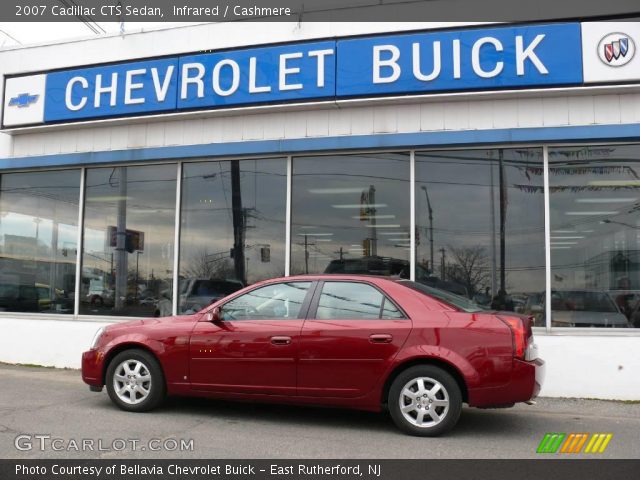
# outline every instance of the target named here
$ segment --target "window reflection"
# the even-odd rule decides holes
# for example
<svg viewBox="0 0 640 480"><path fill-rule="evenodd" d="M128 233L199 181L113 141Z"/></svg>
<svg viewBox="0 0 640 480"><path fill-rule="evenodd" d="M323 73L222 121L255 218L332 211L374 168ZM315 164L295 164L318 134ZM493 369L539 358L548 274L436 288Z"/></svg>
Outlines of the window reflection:
<svg viewBox="0 0 640 480"><path fill-rule="evenodd" d="M640 145L623 145L619 146L593 146L550 149L549 155L552 286L552 327L640 327Z"/></svg>
<svg viewBox="0 0 640 480"><path fill-rule="evenodd" d="M191 163L183 165L180 259L180 291L179 312L194 313L219 299L248 285L264 279L283 276L285 255L286 165L286 159L251 160Z"/></svg>
<svg viewBox="0 0 640 480"><path fill-rule="evenodd" d="M291 274L318 273L343 273L409 276L410 225L409 214L409 155L388 153L302 157L293 159L292 199Z"/></svg>
<svg viewBox="0 0 640 480"><path fill-rule="evenodd" d="M424 284L464 296L493 309L533 313L532 301L542 296L545 287L544 270L544 204L541 148L529 149L523 148L428 152L416 153L416 280Z"/></svg>
<svg viewBox="0 0 640 480"><path fill-rule="evenodd" d="M20 312L73 313L75 293L75 283L78 207L80 180L80 170L1 174L0 186L0 311Z"/></svg>
<svg viewBox="0 0 640 480"><path fill-rule="evenodd" d="M311 284L310 282L290 282L270 285L253 290L224 304L221 311L221 316L225 321L244 320L277 320L298 319L302 305Z"/></svg>
<svg viewBox="0 0 640 480"><path fill-rule="evenodd" d="M162 316L171 314L175 214L176 164L132 167L95 168L86 171L85 215L80 313L98 315L143 316Z"/></svg>

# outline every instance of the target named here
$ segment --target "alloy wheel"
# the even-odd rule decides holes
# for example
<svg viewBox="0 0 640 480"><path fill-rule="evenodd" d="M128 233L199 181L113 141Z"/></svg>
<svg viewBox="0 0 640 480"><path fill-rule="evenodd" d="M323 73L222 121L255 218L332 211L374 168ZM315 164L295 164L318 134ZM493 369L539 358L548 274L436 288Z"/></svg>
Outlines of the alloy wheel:
<svg viewBox="0 0 640 480"><path fill-rule="evenodd" d="M421 428L431 428L441 423L448 414L450 405L449 395L443 384L433 378L427 377L419 377L413 379L406 383L402 389L398 400L401 413L407 422L415 426Z"/></svg>
<svg viewBox="0 0 640 480"><path fill-rule="evenodd" d="M150 395L152 382L151 374L147 366L141 361L134 359L129 359L120 363L116 368L113 375L113 382L114 392L121 401L127 404L134 405L143 402Z"/></svg>

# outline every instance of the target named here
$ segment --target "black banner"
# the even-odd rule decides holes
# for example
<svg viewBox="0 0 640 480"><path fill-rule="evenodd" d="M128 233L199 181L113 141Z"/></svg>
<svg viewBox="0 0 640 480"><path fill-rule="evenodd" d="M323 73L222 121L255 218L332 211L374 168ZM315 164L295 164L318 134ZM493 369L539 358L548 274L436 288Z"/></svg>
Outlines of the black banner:
<svg viewBox="0 0 640 480"><path fill-rule="evenodd" d="M163 460L0 460L0 479L7 480L135 480L148 478L155 480L203 480L207 479L298 480L340 479L389 480L411 480L428 478L466 480L516 479L521 480L550 480L576 478L593 480L635 478L640 470L640 460L601 460L589 459L555 460L548 459L530 460Z"/></svg>
<svg viewBox="0 0 640 480"><path fill-rule="evenodd" d="M640 19L640 6L637 0L609 0L605 2L597 0L537 0L533 2L506 0L237 0L233 1L219 0L1 0L0 5L0 21L19 22L67 22L71 21L148 22L190 22L263 21L333 22L392 21L532 21L585 18L631 18Z"/></svg>

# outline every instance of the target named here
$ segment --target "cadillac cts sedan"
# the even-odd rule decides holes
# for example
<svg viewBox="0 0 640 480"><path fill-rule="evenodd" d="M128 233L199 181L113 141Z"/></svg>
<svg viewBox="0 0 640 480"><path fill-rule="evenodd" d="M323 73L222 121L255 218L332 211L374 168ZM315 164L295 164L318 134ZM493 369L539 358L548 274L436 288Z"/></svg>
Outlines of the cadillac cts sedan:
<svg viewBox="0 0 640 480"><path fill-rule="evenodd" d="M97 331L91 349L82 355L82 377L94 392L106 386L110 399L121 409L135 412L148 411L159 405L166 395L192 396L307 405L320 405L375 411L388 410L395 424L407 434L433 436L449 431L458 421L463 403L482 408L511 406L517 402L530 402L539 392L544 372L544 362L538 358L529 316L484 310L466 298L406 280L354 275L308 275L267 280L236 292L193 315L148 319L110 325Z"/></svg>

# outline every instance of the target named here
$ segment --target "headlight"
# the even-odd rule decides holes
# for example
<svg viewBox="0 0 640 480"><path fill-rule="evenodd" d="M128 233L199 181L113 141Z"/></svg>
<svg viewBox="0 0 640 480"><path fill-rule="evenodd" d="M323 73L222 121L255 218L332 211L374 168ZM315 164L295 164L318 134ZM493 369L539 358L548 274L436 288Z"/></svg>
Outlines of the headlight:
<svg viewBox="0 0 640 480"><path fill-rule="evenodd" d="M104 332L106 327L100 327L96 332L94 335L91 345L90 349L95 349L96 346L100 338Z"/></svg>

